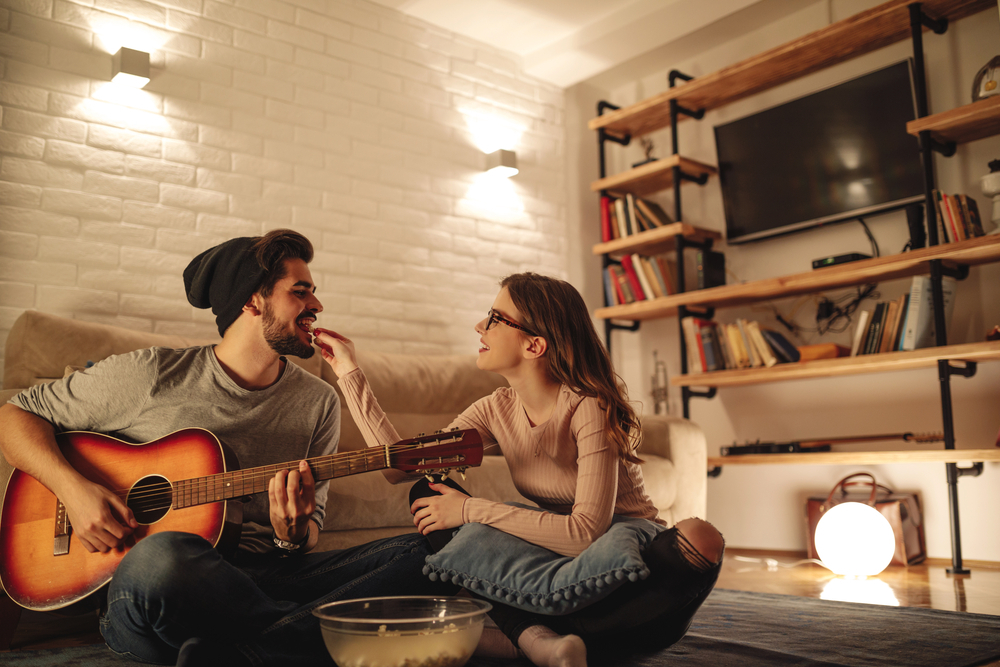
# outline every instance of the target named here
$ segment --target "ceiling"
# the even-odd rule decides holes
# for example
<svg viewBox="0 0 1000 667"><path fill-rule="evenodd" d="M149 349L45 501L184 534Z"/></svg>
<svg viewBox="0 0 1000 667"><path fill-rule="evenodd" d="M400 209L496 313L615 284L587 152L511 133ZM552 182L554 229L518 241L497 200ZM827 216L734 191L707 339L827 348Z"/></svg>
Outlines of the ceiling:
<svg viewBox="0 0 1000 667"><path fill-rule="evenodd" d="M447 30L493 46L519 56L525 73L564 88L585 80L655 48L679 39L760 1L756 0L374 0L380 4Z"/></svg>

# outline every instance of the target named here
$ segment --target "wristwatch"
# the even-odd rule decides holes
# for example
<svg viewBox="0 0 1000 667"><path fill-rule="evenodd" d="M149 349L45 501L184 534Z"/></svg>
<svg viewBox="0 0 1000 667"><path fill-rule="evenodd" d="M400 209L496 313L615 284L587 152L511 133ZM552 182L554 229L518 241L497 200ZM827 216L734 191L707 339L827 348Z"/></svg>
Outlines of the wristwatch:
<svg viewBox="0 0 1000 667"><path fill-rule="evenodd" d="M307 531L304 537L298 542L292 542L280 539L272 530L273 540L274 545L279 548L290 553L298 550L305 545L309 538L311 527L307 525Z"/></svg>

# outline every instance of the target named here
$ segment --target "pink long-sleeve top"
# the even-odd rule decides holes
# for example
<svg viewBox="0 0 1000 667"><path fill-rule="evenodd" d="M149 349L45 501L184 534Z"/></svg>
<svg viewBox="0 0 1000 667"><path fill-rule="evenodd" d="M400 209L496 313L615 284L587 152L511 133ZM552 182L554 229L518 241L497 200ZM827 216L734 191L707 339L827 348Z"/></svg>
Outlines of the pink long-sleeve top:
<svg viewBox="0 0 1000 667"><path fill-rule="evenodd" d="M664 524L657 516L657 510L646 493L639 465L620 461L613 443L603 434L604 414L595 398L579 396L564 385L551 417L542 424L532 426L516 393L511 388L501 388L474 403L455 419L448 428L477 429L486 447L499 444L509 467L515 486L521 494L549 512L541 512L515 507L481 498L469 498L464 505L464 521L486 524L563 555L576 556L609 528L613 514L649 519ZM338 380L346 401L369 447L383 447L401 439L379 405L362 370L357 369Z"/></svg>

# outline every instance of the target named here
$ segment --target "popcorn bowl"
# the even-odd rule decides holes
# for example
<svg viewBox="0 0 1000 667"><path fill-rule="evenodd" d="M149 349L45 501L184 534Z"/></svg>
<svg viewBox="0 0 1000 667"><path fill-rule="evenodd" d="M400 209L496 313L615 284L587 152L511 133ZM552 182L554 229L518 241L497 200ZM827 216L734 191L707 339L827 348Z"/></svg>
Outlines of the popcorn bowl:
<svg viewBox="0 0 1000 667"><path fill-rule="evenodd" d="M326 604L314 610L313 614L319 618L324 641L331 656L339 667L461 667L469 660L479 641L487 612L493 607L487 602L475 599L456 597L399 596L349 600Z"/></svg>

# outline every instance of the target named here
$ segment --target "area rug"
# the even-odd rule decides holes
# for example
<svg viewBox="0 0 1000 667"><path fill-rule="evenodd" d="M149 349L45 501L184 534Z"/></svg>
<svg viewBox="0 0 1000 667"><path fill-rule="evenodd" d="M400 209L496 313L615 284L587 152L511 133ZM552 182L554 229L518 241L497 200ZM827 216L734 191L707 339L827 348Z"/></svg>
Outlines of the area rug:
<svg viewBox="0 0 1000 667"><path fill-rule="evenodd" d="M678 665L693 667L762 667L766 666L855 667L969 667L1000 659L1000 616L830 601L790 596L715 589L696 616L688 634L676 645L652 655L628 655L628 647L623 646L621 654L609 656L590 655L590 667L663 667ZM56 665L79 667L129 667L140 664L121 659L101 645L0 654L0 663L14 667L38 667ZM468 667L531 667L527 661L507 661L472 658Z"/></svg>

